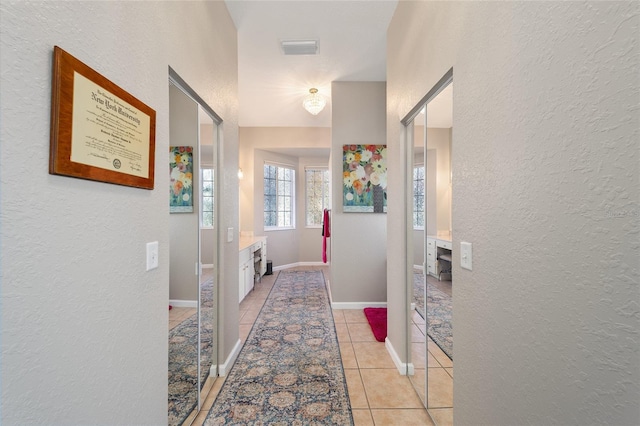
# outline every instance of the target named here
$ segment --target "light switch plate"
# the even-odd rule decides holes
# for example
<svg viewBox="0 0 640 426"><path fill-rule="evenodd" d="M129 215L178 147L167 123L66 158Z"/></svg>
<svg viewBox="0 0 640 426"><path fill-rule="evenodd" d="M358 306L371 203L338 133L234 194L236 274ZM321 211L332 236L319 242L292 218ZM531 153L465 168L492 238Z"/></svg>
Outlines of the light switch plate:
<svg viewBox="0 0 640 426"><path fill-rule="evenodd" d="M460 251L461 267L472 271L472 244L468 242L461 242Z"/></svg>
<svg viewBox="0 0 640 426"><path fill-rule="evenodd" d="M159 262L158 258L159 252L159 244L156 240L155 242L150 242L146 244L146 271L149 271L158 267Z"/></svg>
<svg viewBox="0 0 640 426"><path fill-rule="evenodd" d="M227 242L232 242L233 240L233 228L231 227L230 226L227 230Z"/></svg>

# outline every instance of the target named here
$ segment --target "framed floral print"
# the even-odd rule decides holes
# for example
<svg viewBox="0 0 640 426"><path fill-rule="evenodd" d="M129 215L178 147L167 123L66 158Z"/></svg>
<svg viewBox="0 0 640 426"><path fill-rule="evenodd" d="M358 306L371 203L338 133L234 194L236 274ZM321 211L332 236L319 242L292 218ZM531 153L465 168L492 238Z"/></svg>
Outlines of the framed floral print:
<svg viewBox="0 0 640 426"><path fill-rule="evenodd" d="M193 147L189 146L175 146L170 148L170 159L169 163L170 181L170 213L189 213L193 212Z"/></svg>
<svg viewBox="0 0 640 426"><path fill-rule="evenodd" d="M386 160L387 150L386 145L343 145L343 212L362 212L387 213L387 165Z"/></svg>

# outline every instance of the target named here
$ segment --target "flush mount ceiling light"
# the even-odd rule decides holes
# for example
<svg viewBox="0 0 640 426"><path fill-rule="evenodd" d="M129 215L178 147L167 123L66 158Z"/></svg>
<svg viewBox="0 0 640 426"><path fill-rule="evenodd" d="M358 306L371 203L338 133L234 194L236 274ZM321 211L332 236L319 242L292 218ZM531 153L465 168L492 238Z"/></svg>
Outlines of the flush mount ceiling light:
<svg viewBox="0 0 640 426"><path fill-rule="evenodd" d="M316 55L318 51L318 40L285 40L281 41L281 45L284 55Z"/></svg>
<svg viewBox="0 0 640 426"><path fill-rule="evenodd" d="M313 115L317 115L318 113L322 111L326 104L326 101L323 96L318 93L318 89L312 87L309 91L309 95L307 95L303 101L303 105L306 110Z"/></svg>

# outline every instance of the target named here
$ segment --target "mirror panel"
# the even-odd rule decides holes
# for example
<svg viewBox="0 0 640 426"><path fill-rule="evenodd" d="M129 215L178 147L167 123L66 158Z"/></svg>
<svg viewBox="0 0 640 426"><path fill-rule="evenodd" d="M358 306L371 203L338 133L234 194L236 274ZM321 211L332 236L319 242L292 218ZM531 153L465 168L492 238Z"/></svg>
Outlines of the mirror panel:
<svg viewBox="0 0 640 426"><path fill-rule="evenodd" d="M432 361L427 370L427 408L438 412L438 416L431 416L436 419L445 413L452 417L453 399L453 368L452 295L452 256L453 246L451 220L452 195L451 190L451 170L452 102L453 84L450 83L428 102L426 109L426 161L428 170L426 179L427 205L426 239L427 263L426 283L425 287L427 350Z"/></svg>
<svg viewBox="0 0 640 426"><path fill-rule="evenodd" d="M410 159L408 163L411 179L410 185L411 215L407 237L412 254L409 267L409 284L411 301L410 330L409 338L411 353L411 361L414 367L414 374L409 376L412 383L424 405L426 406L426 367L427 353L425 325L426 312L425 307L425 276L423 272L426 260L424 245L425 241L426 201L425 184L426 180L425 153L424 113L420 113L410 124L412 137L409 142Z"/></svg>
<svg viewBox="0 0 640 426"><path fill-rule="evenodd" d="M217 234L218 228L215 224L217 199L216 194L217 173L216 162L216 154L218 127L211 116L201 107L199 107L199 117L200 133L199 142L200 160L199 164L200 192L199 202L200 224L200 283L199 296L200 356L199 360L200 394L198 408L202 407L204 397L210 389L217 375L217 358L216 341L217 319L216 312L217 278L214 267L216 263L217 253Z"/></svg>
<svg viewBox="0 0 640 426"><path fill-rule="evenodd" d="M198 399L198 328L198 277L195 266L198 261L199 252L198 241L198 215L184 206L175 206L171 211L184 210L184 212L172 212L169 217L170 235L170 279L168 379L168 424L172 425L183 424L197 405ZM198 165L198 105L178 87L170 83L169 88L170 116L170 145L177 148L168 152L166 157L169 165L170 182L167 203L171 203L169 197L178 197L189 193L181 191L188 179L196 186L197 180L188 177L187 172L193 175L194 165ZM190 147L192 152L187 152L186 147ZM193 206L197 213L197 203Z"/></svg>
<svg viewBox="0 0 640 426"><path fill-rule="evenodd" d="M440 421L444 424L452 422L453 388L452 277L451 273L453 244L452 235L451 149L452 145L452 81L444 77L424 99L424 105L415 107L416 114L411 120L406 122L409 157L408 162L412 177L409 187L409 195L413 209L412 220L407 229L409 271L407 284L411 300L409 341L411 345L411 361L414 367L414 373L410 378L415 389L436 424Z"/></svg>
<svg viewBox="0 0 640 426"><path fill-rule="evenodd" d="M168 425L188 425L193 422L217 376L217 346L218 242L218 184L217 152L220 118L170 69L169 101L170 105L170 142L169 163L170 185L170 283L168 393Z"/></svg>

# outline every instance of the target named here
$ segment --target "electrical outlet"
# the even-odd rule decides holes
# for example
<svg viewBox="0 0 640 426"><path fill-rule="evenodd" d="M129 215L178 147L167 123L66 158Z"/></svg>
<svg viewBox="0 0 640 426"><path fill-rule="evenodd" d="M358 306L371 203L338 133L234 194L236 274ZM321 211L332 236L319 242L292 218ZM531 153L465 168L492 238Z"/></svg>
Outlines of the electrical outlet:
<svg viewBox="0 0 640 426"><path fill-rule="evenodd" d="M231 242L233 241L234 233L234 229L231 227L230 226L227 230L227 242Z"/></svg>
<svg viewBox="0 0 640 426"><path fill-rule="evenodd" d="M158 257L159 255L159 244L156 240L155 242L151 242L146 244L146 271L149 271L158 267L159 263Z"/></svg>

